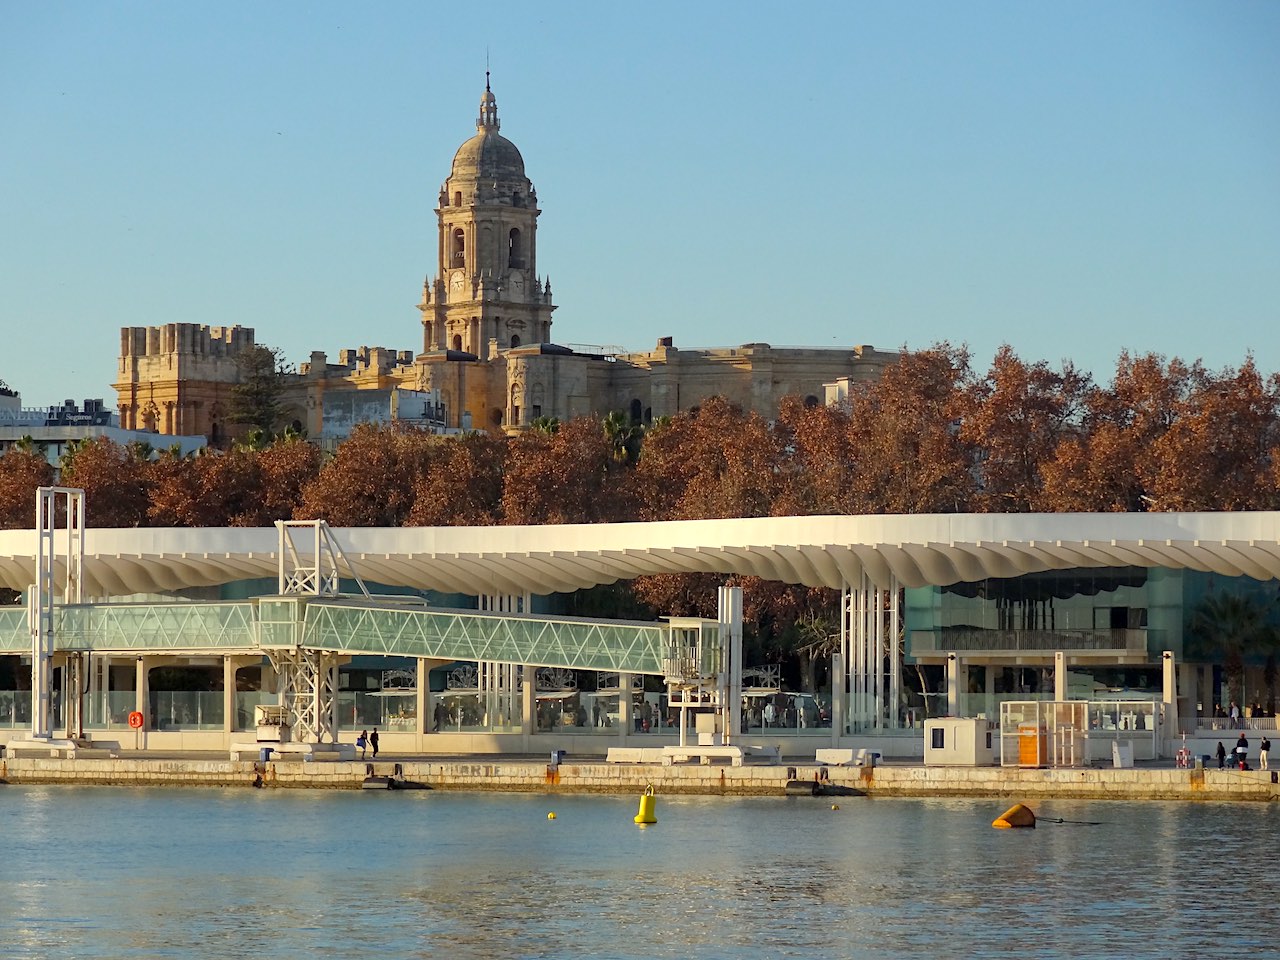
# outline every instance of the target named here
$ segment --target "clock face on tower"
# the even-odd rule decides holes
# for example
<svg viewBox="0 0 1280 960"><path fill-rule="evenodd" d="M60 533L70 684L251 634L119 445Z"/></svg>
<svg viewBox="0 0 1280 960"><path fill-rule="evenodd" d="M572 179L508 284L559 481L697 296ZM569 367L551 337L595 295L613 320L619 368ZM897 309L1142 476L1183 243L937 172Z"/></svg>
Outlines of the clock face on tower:
<svg viewBox="0 0 1280 960"><path fill-rule="evenodd" d="M511 274L510 283L510 288L513 294L518 298L523 298L524 288L524 278L520 273L516 272Z"/></svg>
<svg viewBox="0 0 1280 960"><path fill-rule="evenodd" d="M460 298L463 290L464 281L463 271L458 270L453 272L450 285L451 293L451 300L455 301Z"/></svg>

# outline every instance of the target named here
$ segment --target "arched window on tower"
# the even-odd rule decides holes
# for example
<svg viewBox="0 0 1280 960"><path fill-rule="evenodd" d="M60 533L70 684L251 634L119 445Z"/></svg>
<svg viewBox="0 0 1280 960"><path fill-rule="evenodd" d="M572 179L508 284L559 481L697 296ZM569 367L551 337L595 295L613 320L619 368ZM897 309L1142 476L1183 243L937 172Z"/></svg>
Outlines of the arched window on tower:
<svg viewBox="0 0 1280 960"><path fill-rule="evenodd" d="M456 207L462 207L462 195L461 191L456 191L454 195L454 201L453 205Z"/></svg>
<svg viewBox="0 0 1280 960"><path fill-rule="evenodd" d="M520 337L517 335L512 335L510 342L511 348L518 348L521 344Z"/></svg>
<svg viewBox="0 0 1280 960"><path fill-rule="evenodd" d="M453 350L460 352L462 351L462 336L456 333L453 338Z"/></svg>
<svg viewBox="0 0 1280 960"><path fill-rule="evenodd" d="M455 266L463 266L465 263L465 238L464 231L460 228L453 230L453 240L452 261Z"/></svg>
<svg viewBox="0 0 1280 960"><path fill-rule="evenodd" d="M523 255L521 231L517 228L511 228L509 235L509 249L508 266L514 268L523 268L525 265Z"/></svg>

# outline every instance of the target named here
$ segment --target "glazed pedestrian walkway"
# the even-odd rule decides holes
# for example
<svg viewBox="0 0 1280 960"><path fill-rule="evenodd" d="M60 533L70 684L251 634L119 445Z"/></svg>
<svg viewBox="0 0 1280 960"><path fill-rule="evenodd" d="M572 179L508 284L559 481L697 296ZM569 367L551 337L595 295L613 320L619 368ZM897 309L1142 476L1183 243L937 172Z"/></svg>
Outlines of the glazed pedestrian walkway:
<svg viewBox="0 0 1280 960"><path fill-rule="evenodd" d="M285 597L235 602L107 603L55 606L54 633L55 651L106 654L170 653L191 655L266 652L273 649L300 648L349 655L372 655L504 663L645 674L662 674L662 653L670 629L667 624L483 613L472 611L433 609L391 598L367 601ZM0 609L0 653L30 653L32 643L25 608Z"/></svg>

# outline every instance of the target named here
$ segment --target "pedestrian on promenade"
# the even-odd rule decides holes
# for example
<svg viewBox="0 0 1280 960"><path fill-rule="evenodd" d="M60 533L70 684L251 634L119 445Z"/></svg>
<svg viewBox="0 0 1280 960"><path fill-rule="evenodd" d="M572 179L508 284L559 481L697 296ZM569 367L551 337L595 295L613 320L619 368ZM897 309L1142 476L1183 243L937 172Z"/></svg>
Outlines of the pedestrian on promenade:
<svg viewBox="0 0 1280 960"><path fill-rule="evenodd" d="M362 730L356 741L356 746L360 748L362 760L366 758L366 752L368 744L368 735L367 730Z"/></svg>
<svg viewBox="0 0 1280 960"><path fill-rule="evenodd" d="M374 727L369 737L369 743L372 749L372 757L376 759L379 752L379 737L378 728Z"/></svg>
<svg viewBox="0 0 1280 960"><path fill-rule="evenodd" d="M1231 729L1237 729L1240 727L1240 713L1238 704L1233 700L1230 705L1230 713Z"/></svg>
<svg viewBox="0 0 1280 960"><path fill-rule="evenodd" d="M1223 770L1225 767L1226 751L1223 742L1219 741L1217 747L1216 755L1218 762L1218 769Z"/></svg>
<svg viewBox="0 0 1280 960"><path fill-rule="evenodd" d="M1265 735L1260 742L1260 753L1259 762L1261 770L1268 770L1268 757L1271 744L1268 738Z"/></svg>
<svg viewBox="0 0 1280 960"><path fill-rule="evenodd" d="M1235 759L1238 764L1240 769L1247 769L1248 740L1244 732L1242 732L1237 742L1235 749Z"/></svg>

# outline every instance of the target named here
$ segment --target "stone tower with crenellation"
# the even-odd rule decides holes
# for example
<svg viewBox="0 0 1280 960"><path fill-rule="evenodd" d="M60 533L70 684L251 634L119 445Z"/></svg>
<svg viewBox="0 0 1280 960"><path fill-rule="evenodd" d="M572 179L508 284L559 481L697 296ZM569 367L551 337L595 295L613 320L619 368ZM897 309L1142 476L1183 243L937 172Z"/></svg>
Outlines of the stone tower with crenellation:
<svg viewBox="0 0 1280 960"><path fill-rule="evenodd" d="M254 330L240 326L214 327L189 323L172 323L159 326L122 328L116 389L121 428L154 431L164 434L203 435L216 444L227 436L232 390L239 377L237 358L242 351L254 345Z"/></svg>

